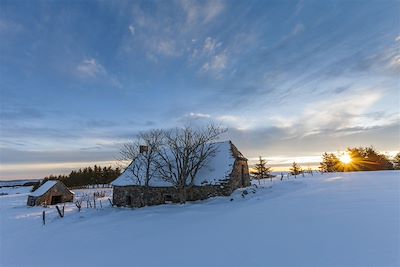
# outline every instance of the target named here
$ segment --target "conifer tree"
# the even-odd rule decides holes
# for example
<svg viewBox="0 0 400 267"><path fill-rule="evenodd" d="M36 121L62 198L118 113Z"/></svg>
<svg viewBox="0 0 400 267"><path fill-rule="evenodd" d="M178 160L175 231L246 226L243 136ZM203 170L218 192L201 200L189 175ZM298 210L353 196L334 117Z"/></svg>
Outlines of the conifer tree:
<svg viewBox="0 0 400 267"><path fill-rule="evenodd" d="M260 185L260 179L262 179L270 177L272 182L272 175L270 175L270 167L268 167L266 166L267 162L266 160L262 159L261 155L259 158L259 161L256 165L255 163L254 170L250 172L255 176L259 183Z"/></svg>
<svg viewBox="0 0 400 267"><path fill-rule="evenodd" d="M325 152L322 157L322 161L319 168L320 168L321 172L335 172L342 171L343 169L342 165L339 159L335 154L331 153L327 153Z"/></svg>
<svg viewBox="0 0 400 267"><path fill-rule="evenodd" d="M296 176L302 172L302 170L300 166L295 162L293 162L292 167L290 169L290 173L295 176L296 179Z"/></svg>
<svg viewBox="0 0 400 267"><path fill-rule="evenodd" d="M396 154L393 161L394 167L395 169L400 170L400 152Z"/></svg>

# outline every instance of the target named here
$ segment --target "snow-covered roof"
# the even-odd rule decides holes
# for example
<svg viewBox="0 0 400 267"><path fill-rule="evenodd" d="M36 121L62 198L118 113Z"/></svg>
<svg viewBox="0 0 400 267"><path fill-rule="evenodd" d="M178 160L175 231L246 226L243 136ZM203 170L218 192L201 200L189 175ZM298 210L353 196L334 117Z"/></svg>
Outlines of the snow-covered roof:
<svg viewBox="0 0 400 267"><path fill-rule="evenodd" d="M198 186L205 185L214 185L219 184L229 178L232 171L235 160L232 150L232 145L230 141L226 141L222 142L218 142L213 144L216 148L216 152L213 156L209 158L207 164L203 168L199 170L195 179L194 184ZM130 171L133 166L134 162L132 162L124 172L115 180L112 183L113 186L120 186L143 185L145 181L138 181L136 177L133 176L131 171ZM157 187L168 187L173 185L157 176L151 179L148 186Z"/></svg>
<svg viewBox="0 0 400 267"><path fill-rule="evenodd" d="M54 180L51 180L47 181L41 186L29 195L31 196L35 196L36 197L41 196L45 193L55 185L56 185L58 181Z"/></svg>

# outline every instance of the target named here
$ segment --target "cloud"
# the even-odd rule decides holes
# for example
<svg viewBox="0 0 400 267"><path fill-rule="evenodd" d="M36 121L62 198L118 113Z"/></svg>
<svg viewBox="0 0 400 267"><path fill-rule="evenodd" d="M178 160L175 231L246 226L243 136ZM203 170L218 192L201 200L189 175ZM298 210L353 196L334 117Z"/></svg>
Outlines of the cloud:
<svg viewBox="0 0 400 267"><path fill-rule="evenodd" d="M131 23L128 28L130 33L133 35L135 34L135 28Z"/></svg>
<svg viewBox="0 0 400 267"><path fill-rule="evenodd" d="M313 155L320 156L324 152L332 152L340 150L344 150L348 147L363 146L372 145L382 151L400 149L400 140L398 137L400 125L398 121L387 125L372 127L368 127L339 129L329 129L311 135L300 137L292 134L293 128L279 127L270 126L266 127L242 129L230 128L223 138L232 140L239 149L249 158L260 156L272 156L285 155L286 158L291 158L299 156L306 156Z"/></svg>
<svg viewBox="0 0 400 267"><path fill-rule="evenodd" d="M197 113L191 112L187 114L177 119L177 121L182 124L187 124L187 123L191 124L196 123L194 124L204 125L212 123L226 127L232 127L236 129L248 129L251 125L253 121L252 120L243 118L239 116L229 114L223 115L212 115L205 113Z"/></svg>
<svg viewBox="0 0 400 267"><path fill-rule="evenodd" d="M293 36L297 35L301 33L305 30L305 26L301 23L299 23L295 25L291 33L292 37Z"/></svg>
<svg viewBox="0 0 400 267"><path fill-rule="evenodd" d="M220 42L218 42L214 39L208 36L204 42L203 51L204 54L209 55L215 54L217 48L218 48L223 44Z"/></svg>
<svg viewBox="0 0 400 267"><path fill-rule="evenodd" d="M104 66L99 63L96 59L92 58L88 59L85 59L80 62L76 68L76 71L81 78L85 78L91 80L95 80L109 84L114 87L122 87L122 85L117 78L116 78L112 75L108 73Z"/></svg>
<svg viewBox="0 0 400 267"><path fill-rule="evenodd" d="M102 119L94 119L84 122L84 124L89 128L108 128L113 127L118 125L116 122Z"/></svg>
<svg viewBox="0 0 400 267"><path fill-rule="evenodd" d="M285 138L294 138L301 139L309 136L323 134L327 136L342 136L355 133L355 131L360 132L382 127L395 123L399 118L396 114L392 114L372 108L383 98L383 93L375 89L341 89L341 93L331 95L328 100L319 100L311 101L306 104L294 104L299 105L293 112L287 113L287 111L293 108L290 104L285 111L287 114L283 115L278 111L270 110L264 107L256 108L258 116L250 115L255 113L252 111L237 115L237 113L209 116L205 119L210 122L220 123L226 126L241 130L254 129L258 129L264 127L273 127L285 131Z"/></svg>
<svg viewBox="0 0 400 267"><path fill-rule="evenodd" d="M204 41L201 47L196 48L192 49L192 53L189 58L189 63L199 67L199 72L204 74L208 73L218 79L222 78L221 72L227 68L229 60L228 52L227 48L223 49L222 42L220 42L215 38L208 36Z"/></svg>
<svg viewBox="0 0 400 267"><path fill-rule="evenodd" d="M355 95L348 95L334 99L324 100L311 104L306 107L302 116L300 119L303 126L302 129L304 135L313 134L324 128L339 129L350 127L359 126L358 123L363 123L359 119L367 110L381 98L381 93L372 91L362 91ZM363 95L362 99L357 95Z"/></svg>
<svg viewBox="0 0 400 267"><path fill-rule="evenodd" d="M162 39L160 40L154 44L154 50L155 50L160 54L165 56L169 56L171 57L175 56L179 56L181 53L179 49L178 50L175 41L168 39Z"/></svg>
<svg viewBox="0 0 400 267"><path fill-rule="evenodd" d="M128 27L129 33L125 40L125 44L123 45L125 52L134 53L138 52L138 48L143 49L143 53L147 56L145 57L156 64L159 60L158 56L167 57L178 57L182 55L185 50L185 43L183 38L182 27L178 21L172 21L169 16L166 16L167 10L172 9L173 6L166 7L162 5L156 5L154 9L151 13L144 9L138 4L134 5L132 12L133 14L132 18L133 22Z"/></svg>
<svg viewBox="0 0 400 267"><path fill-rule="evenodd" d="M211 117L211 115L203 113L194 113L192 112L188 114L185 116L191 119L207 119Z"/></svg>
<svg viewBox="0 0 400 267"><path fill-rule="evenodd" d="M85 59L77 66L77 70L80 75L93 78L100 75L107 75L107 73L104 67L93 58L89 59Z"/></svg>
<svg viewBox="0 0 400 267"><path fill-rule="evenodd" d="M188 0L183 0L179 2L186 14L187 20L187 24L202 23L208 23L214 20L218 15L222 13L225 7L221 1L217 0L202 1L200 2Z"/></svg>
<svg viewBox="0 0 400 267"><path fill-rule="evenodd" d="M189 65L194 66L199 70L204 65L204 70L215 70L224 68L224 62L226 62L226 55L221 53L222 42L208 35L210 23L216 19L221 14L225 8L224 4L220 1L200 1L183 0L181 1L171 2L171 5L155 5L150 11L141 5L137 4L133 6L133 11L132 22L128 28L134 30L134 37L127 33L123 46L124 52L132 53L137 53L138 48L143 50L143 53L149 61L156 63L161 62L170 58L179 58L186 61ZM172 14L177 17L172 20L170 15L165 14ZM203 44L200 40L204 40Z"/></svg>
<svg viewBox="0 0 400 267"><path fill-rule="evenodd" d="M226 51L225 51L211 57L210 61L207 62L203 64L201 68L201 72L210 72L216 76L217 78L221 78L221 71L225 69L227 66L228 61L228 57Z"/></svg>
<svg viewBox="0 0 400 267"><path fill-rule="evenodd" d="M298 15L299 15L302 10L303 10L304 6L305 5L304 0L299 0L296 6L295 13L293 14Z"/></svg>
<svg viewBox="0 0 400 267"><path fill-rule="evenodd" d="M20 31L23 30L23 26L13 21L9 20L0 19L0 33L15 33Z"/></svg>

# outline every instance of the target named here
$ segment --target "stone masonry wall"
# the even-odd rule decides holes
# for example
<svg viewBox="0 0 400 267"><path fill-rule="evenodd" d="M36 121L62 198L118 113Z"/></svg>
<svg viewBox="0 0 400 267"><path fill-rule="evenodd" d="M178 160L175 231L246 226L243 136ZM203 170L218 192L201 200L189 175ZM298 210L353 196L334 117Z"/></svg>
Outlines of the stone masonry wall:
<svg viewBox="0 0 400 267"><path fill-rule="evenodd" d="M139 207L162 204L170 202L177 203L179 202L179 191L173 187L150 187L146 188L141 186L126 186L122 187L118 186L114 186L113 193L113 204L120 206ZM232 153L235 159L234 165L231 172L230 177L227 177L226 182L219 185L213 185L195 186L187 190L187 201L203 200L215 196L229 196L232 192L238 188L250 186L250 176L247 161L232 143L231 145L232 149Z"/></svg>

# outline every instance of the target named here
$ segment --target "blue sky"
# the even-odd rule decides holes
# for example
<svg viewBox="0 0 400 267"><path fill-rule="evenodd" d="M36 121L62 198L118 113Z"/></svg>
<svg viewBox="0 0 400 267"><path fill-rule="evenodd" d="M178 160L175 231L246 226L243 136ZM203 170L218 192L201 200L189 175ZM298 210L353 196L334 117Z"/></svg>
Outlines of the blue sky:
<svg viewBox="0 0 400 267"><path fill-rule="evenodd" d="M147 129L176 127L186 124L218 123L230 129L224 138L231 139L249 159L262 155L278 166L292 160L311 161L323 152L343 150L348 146L373 146L382 151L400 150L400 126L399 121L400 89L400 1L112 1L10 1L0 0L0 142L1 178L35 178L51 173L62 173L83 165L98 163L107 164L115 159L119 147L136 133Z"/></svg>

